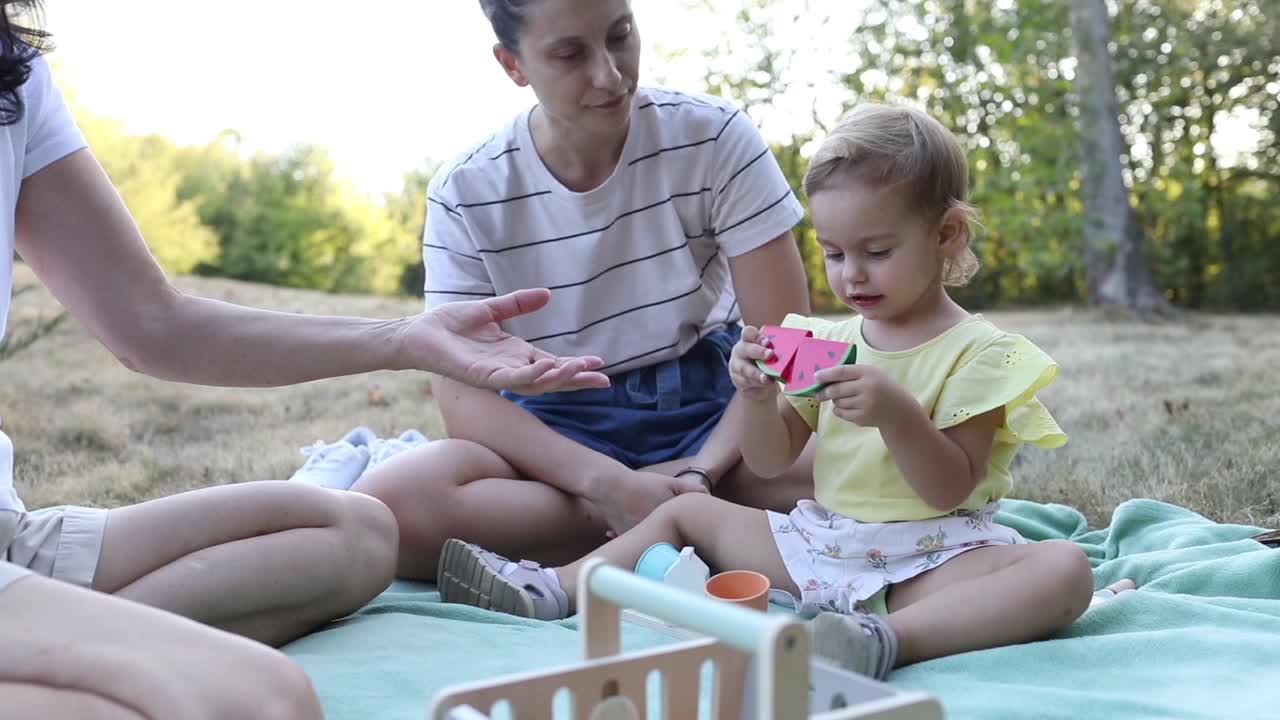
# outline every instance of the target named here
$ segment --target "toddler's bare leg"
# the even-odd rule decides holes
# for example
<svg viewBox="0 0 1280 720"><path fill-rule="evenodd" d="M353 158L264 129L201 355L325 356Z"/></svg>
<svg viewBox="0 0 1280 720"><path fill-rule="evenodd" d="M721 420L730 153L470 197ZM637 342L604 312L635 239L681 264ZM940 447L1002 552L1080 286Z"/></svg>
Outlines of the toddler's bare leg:
<svg viewBox="0 0 1280 720"><path fill-rule="evenodd" d="M888 597L889 621L900 639L898 666L972 650L996 647L1042 639L1077 619L1088 606L1092 592L1093 574L1085 554L1076 546L1066 541L1048 541L1030 544L983 547L965 553L928 572L893 586Z"/></svg>

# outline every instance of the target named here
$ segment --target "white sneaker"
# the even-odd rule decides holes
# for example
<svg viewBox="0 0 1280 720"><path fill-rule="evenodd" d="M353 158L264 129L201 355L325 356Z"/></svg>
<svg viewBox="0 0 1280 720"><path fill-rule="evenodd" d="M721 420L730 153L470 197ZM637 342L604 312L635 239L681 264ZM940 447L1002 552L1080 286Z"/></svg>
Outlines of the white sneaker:
<svg viewBox="0 0 1280 720"><path fill-rule="evenodd" d="M370 442L370 459L364 471L366 472L393 456L418 445L429 442L428 438L416 429L405 430L398 438L376 438Z"/></svg>
<svg viewBox="0 0 1280 720"><path fill-rule="evenodd" d="M341 442L346 442L354 446L370 446L374 441L378 439L376 434L369 428L362 426L357 426L351 430L338 441Z"/></svg>
<svg viewBox="0 0 1280 720"><path fill-rule="evenodd" d="M399 437L400 440L411 444L419 444L430 440L422 433L415 429L410 429L403 432Z"/></svg>
<svg viewBox="0 0 1280 720"><path fill-rule="evenodd" d="M364 471L370 460L370 444L378 439L369 428L357 427L335 443L326 443L319 441L310 446L301 448L301 452L309 458L289 479L333 489L348 490Z"/></svg>

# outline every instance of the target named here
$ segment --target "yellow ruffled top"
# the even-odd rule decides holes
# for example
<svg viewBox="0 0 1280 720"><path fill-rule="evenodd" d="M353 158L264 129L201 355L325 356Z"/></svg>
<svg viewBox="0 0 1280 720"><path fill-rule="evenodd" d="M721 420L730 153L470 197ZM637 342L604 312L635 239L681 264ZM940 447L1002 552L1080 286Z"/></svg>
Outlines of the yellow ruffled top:
<svg viewBox="0 0 1280 720"><path fill-rule="evenodd" d="M1012 484L1009 467L1017 448L1025 442L1050 449L1064 445L1068 438L1037 398L1037 393L1055 379L1060 368L1048 355L1022 336L1002 331L977 314L934 338L909 350L886 352L870 347L862 337L862 317L833 321L790 314L782 325L810 329L815 337L857 344L857 363L875 366L889 374L917 398L939 429L946 429L1001 406L1005 408L1005 422L997 431L985 476L959 508L978 509L1008 494ZM788 397L795 408L818 436L815 460L815 499L828 509L868 523L926 519L942 514L917 495L897 468L876 427L862 427L835 416L830 402L820 403L808 397Z"/></svg>

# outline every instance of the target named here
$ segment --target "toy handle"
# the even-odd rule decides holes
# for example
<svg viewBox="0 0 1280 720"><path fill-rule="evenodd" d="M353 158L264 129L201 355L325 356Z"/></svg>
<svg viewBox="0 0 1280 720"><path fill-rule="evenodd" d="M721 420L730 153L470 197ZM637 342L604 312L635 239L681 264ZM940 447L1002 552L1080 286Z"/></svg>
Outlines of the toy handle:
<svg viewBox="0 0 1280 720"><path fill-rule="evenodd" d="M722 602L645 578L593 558L585 564L579 579L578 601L584 633L585 657L594 658L620 652L620 610L624 607L632 608L653 617L709 635L728 645L747 652L755 652L767 639L776 637L784 626L796 624L795 618L771 617L765 613Z"/></svg>

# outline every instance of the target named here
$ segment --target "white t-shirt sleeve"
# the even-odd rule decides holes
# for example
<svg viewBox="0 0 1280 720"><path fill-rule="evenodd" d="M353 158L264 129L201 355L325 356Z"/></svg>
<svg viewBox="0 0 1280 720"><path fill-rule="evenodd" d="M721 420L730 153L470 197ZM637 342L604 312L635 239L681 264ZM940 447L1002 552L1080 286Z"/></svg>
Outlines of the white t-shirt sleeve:
<svg viewBox="0 0 1280 720"><path fill-rule="evenodd" d="M772 153L752 121L745 113L737 111L727 122L716 144L716 165L713 191L712 220L718 243L727 256L732 257L751 251L795 226L803 217L804 211Z"/></svg>
<svg viewBox="0 0 1280 720"><path fill-rule="evenodd" d="M60 90L54 83L47 61L42 57L37 57L32 63L30 74L22 88L27 136L26 149L21 176L25 178L88 144L74 120Z"/></svg>
<svg viewBox="0 0 1280 720"><path fill-rule="evenodd" d="M428 188L427 216L424 233L423 256L425 275L425 301L428 308L451 302L481 299L495 296L494 285L460 210L454 207L452 200L437 187L440 178L448 174L441 170Z"/></svg>

